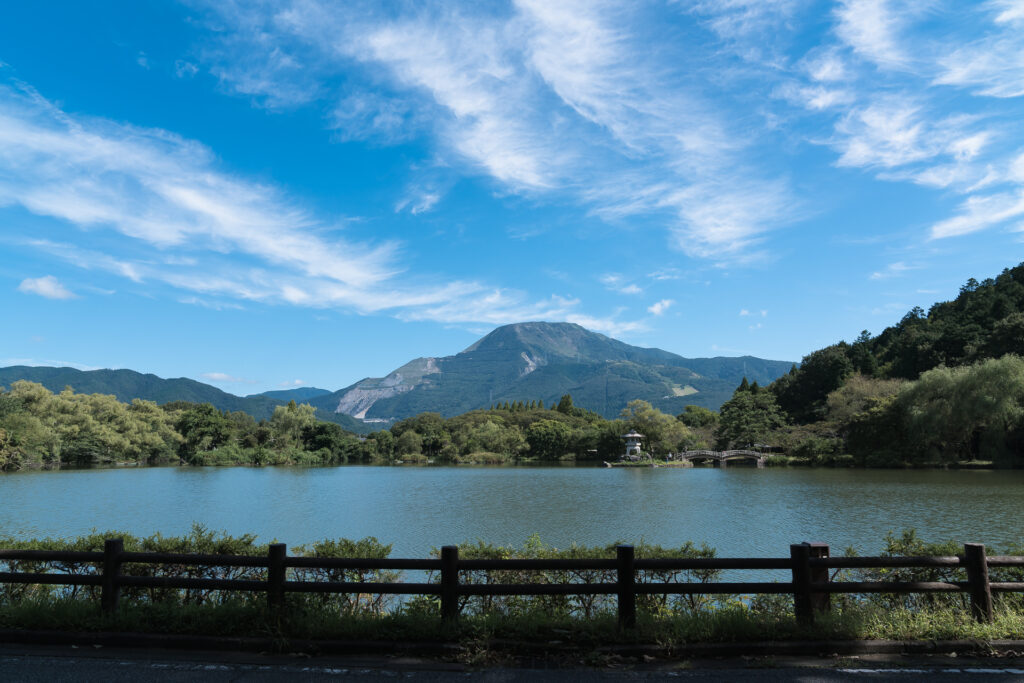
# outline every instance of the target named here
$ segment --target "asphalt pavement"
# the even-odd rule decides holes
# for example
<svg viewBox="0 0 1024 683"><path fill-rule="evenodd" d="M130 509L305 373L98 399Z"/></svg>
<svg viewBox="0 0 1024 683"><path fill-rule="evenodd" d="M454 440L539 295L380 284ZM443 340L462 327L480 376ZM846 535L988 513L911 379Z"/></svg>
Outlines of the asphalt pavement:
<svg viewBox="0 0 1024 683"><path fill-rule="evenodd" d="M385 656L328 656L318 657L241 653L35 645L0 645L0 680L4 683L112 683L142 681L150 683L206 681L221 682L250 681L385 681L406 680L425 683L465 681L596 682L686 680L703 681L798 681L804 683L824 683L858 681L921 680L964 683L971 681L1024 681L1024 658L981 658L946 656L867 655L856 657L756 657L707 660L676 660L644 657L611 659L600 666L553 666L542 664L475 666L425 658Z"/></svg>

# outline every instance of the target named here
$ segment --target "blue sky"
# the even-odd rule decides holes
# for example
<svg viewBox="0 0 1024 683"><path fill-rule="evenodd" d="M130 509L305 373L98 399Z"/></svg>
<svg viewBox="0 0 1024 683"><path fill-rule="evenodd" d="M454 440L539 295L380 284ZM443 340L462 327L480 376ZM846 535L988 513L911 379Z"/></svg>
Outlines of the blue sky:
<svg viewBox="0 0 1024 683"><path fill-rule="evenodd" d="M678 0L674 2L330 2L315 0L188 3L13 3L0 23L0 363L117 367L204 380L239 395L303 383L336 390L366 376L380 376L417 355L451 355L499 324L528 320L572 321L631 343L691 356L740 355L796 360L813 349L894 323L911 307L951 298L968 277L986 278L1024 259L1024 2L929 0Z"/></svg>

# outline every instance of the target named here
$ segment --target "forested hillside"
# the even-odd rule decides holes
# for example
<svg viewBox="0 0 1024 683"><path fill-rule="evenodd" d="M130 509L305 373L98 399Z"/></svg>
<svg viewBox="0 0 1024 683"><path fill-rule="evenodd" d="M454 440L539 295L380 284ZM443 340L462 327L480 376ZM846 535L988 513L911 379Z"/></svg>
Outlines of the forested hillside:
<svg viewBox="0 0 1024 683"><path fill-rule="evenodd" d="M721 445L768 441L786 448L792 454L813 460L876 465L960 463L973 460L990 461L1002 466L1024 466L1024 340L1024 267L1023 263L983 282L969 279L954 300L934 304L927 313L915 307L897 323L873 337L866 331L851 343L841 342L814 352L765 389L744 384L722 408L718 439Z"/></svg>
<svg viewBox="0 0 1024 683"><path fill-rule="evenodd" d="M287 404L290 400L303 401L331 393L323 389L305 388L267 392L243 397L228 393L210 385L186 378L164 379L152 374L145 374L125 369L113 370L107 369L83 371L67 367L11 366L0 368L0 387L9 386L15 381L24 380L40 384L52 392L59 392L70 386L75 392L85 394L108 394L125 403L140 399L161 404L178 401L211 404L219 410L228 412L243 411L260 420L270 418L276 407ZM319 419L338 423L349 431L363 433L371 430L361 422L345 415L328 410L317 415Z"/></svg>

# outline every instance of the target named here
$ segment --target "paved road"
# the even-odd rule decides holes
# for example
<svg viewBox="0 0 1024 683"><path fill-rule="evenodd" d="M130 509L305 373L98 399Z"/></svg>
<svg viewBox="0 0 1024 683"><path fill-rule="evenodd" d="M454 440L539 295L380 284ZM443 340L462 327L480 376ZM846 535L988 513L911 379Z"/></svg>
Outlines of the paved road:
<svg viewBox="0 0 1024 683"><path fill-rule="evenodd" d="M1008 681L1024 681L1024 659L984 660L941 656L910 658L896 656L847 658L806 658L694 661L624 661L618 669L499 668L475 669L434 660L393 657L321 657L313 658L266 656L241 653L200 653L151 650L124 650L37 646L0 646L0 680L5 683L122 682L145 681L149 683L208 681L223 683L238 681L356 681L363 682L408 680L417 683L450 683L466 681L504 682L581 682L614 683L629 681L798 681L802 683L824 683L860 681L921 680L958 683Z"/></svg>

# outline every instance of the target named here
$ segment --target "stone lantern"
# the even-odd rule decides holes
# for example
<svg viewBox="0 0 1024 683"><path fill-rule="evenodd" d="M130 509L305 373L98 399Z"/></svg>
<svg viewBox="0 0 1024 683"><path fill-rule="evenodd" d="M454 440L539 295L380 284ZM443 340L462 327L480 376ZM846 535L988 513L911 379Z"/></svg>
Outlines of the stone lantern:
<svg viewBox="0 0 1024 683"><path fill-rule="evenodd" d="M642 455L641 440L645 437L634 430L620 437L625 440L625 458L639 457Z"/></svg>

